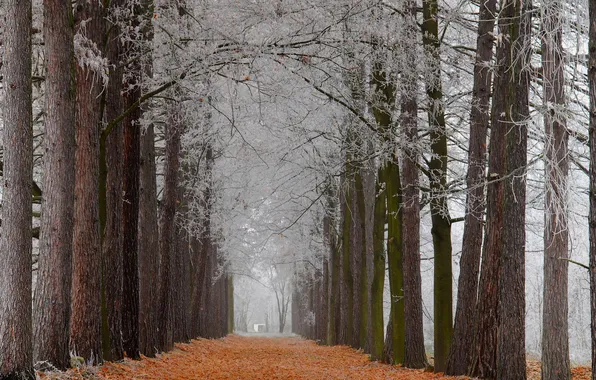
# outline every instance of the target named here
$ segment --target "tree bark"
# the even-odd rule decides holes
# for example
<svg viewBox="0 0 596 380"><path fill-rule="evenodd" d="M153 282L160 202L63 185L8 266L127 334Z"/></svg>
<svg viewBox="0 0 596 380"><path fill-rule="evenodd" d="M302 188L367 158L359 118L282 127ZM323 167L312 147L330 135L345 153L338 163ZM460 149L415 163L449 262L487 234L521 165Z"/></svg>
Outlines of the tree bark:
<svg viewBox="0 0 596 380"><path fill-rule="evenodd" d="M122 231L122 176L123 172L122 157L122 127L119 122L107 136L104 132L100 137L100 180L99 185L100 223L102 254L102 287L101 291L102 301L102 352L104 360L109 361L121 360L124 355L122 344L122 299L123 295L122 264L122 246L123 242ZM108 37L106 49L107 57L112 67L105 98L104 119L107 124L122 113L122 81L120 31L119 25L115 24L110 26L111 31ZM111 4L112 8L120 5L117 1Z"/></svg>
<svg viewBox="0 0 596 380"><path fill-rule="evenodd" d="M493 52L493 34L495 20L496 0L490 0L480 3L477 43L477 54L474 69L474 81L472 97L472 106L470 114L470 131L468 160L466 208L458 284L458 292L455 321L452 343L446 373L450 375L464 375L468 371L472 354L474 335L474 316L477 299L479 267L482 247L483 229L483 221L486 209L485 194L486 149L487 130L490 118L489 111L492 76L491 70L487 70L487 64L492 60Z"/></svg>
<svg viewBox="0 0 596 380"><path fill-rule="evenodd" d="M123 163L122 200L123 268L122 330L123 348L129 358L139 359L139 295L138 238L139 192L140 146L140 125L138 125L140 116L139 108L124 119L122 123L123 133ZM137 88L128 91L124 96L124 103L129 106L139 99L141 91ZM133 76L140 73L134 69Z"/></svg>
<svg viewBox="0 0 596 380"><path fill-rule="evenodd" d="M497 68L497 75L502 75L506 85L502 91L507 93L504 112L506 125L497 125L498 128L507 128L505 141L506 147L505 171L507 178L504 194L504 223L503 233L498 307L499 323L497 338L497 377L501 379L526 379L525 330L525 216L526 188L525 181L527 158L527 124L529 117L529 87L530 77L528 69L530 64L531 46L530 40L531 32L531 2L522 3L512 0L505 0L501 9L500 30L507 42L500 45L496 50L505 49L503 64Z"/></svg>
<svg viewBox="0 0 596 380"><path fill-rule="evenodd" d="M403 283L403 217L401 189L401 176L398 161L397 154L393 153L393 160L386 163L384 178L386 182L387 210L388 224L387 254L389 270L389 275L391 307L391 317L392 330L391 328L392 356L393 364L401 364L404 362L405 350L405 317Z"/></svg>
<svg viewBox="0 0 596 380"><path fill-rule="evenodd" d="M372 283L371 305L372 333L373 337L372 341L371 356L371 360L382 360L384 341L384 306L383 301L385 277L386 271L385 267L386 263L385 254L385 241L384 236L385 232L386 212L386 198L385 183L383 175L384 170L381 166L378 171L375 189L376 193L374 212L373 234L374 272Z"/></svg>
<svg viewBox="0 0 596 380"><path fill-rule="evenodd" d="M569 167L568 162L568 133L566 128L564 82L562 36L563 25L561 11L563 5L559 0L545 2L541 18L542 32L542 56L544 101L547 111L544 116L546 143L545 184L546 188L545 203L544 258L544 296L542 350L542 380L571 379L569 351L568 312L568 260L568 250L567 179Z"/></svg>
<svg viewBox="0 0 596 380"><path fill-rule="evenodd" d="M5 12L3 86L5 92L3 122L3 149L2 207L1 212L3 221L0 242L0 260L5 266L0 277L0 378L34 378L32 367L32 288L31 261L32 248L31 231L31 184L33 173L32 103L31 60L31 0L7 0L4 4Z"/></svg>
<svg viewBox="0 0 596 380"><path fill-rule="evenodd" d="M426 368L428 364L425 352L423 327L422 286L420 262L420 211L418 165L418 151L419 147L417 118L418 108L416 93L417 85L416 58L415 54L407 54L407 65L404 69L403 79L401 111L401 122L406 142L404 148L402 177L403 181L403 197L402 201L403 217L403 272L404 316L405 343L404 366L411 368ZM416 1L411 1L406 5L410 16L405 20L407 33L413 36L416 32ZM412 41L411 51L416 51Z"/></svg>
<svg viewBox="0 0 596 380"><path fill-rule="evenodd" d="M99 132L101 117L99 98L103 88L101 73L94 72L82 62L76 65L76 167L74 233L73 240L73 272L70 335L71 350L86 360L96 363L101 360L101 257L100 253L99 197L98 183L99 173ZM85 37L98 46L102 46L105 35L105 21L103 7L99 2L77 2L76 15L77 23L74 28L78 30L81 22L85 22Z"/></svg>
<svg viewBox="0 0 596 380"><path fill-rule="evenodd" d="M167 351L171 350L173 346L172 327L172 319L173 303L171 302L173 293L172 288L172 270L173 256L176 242L175 235L175 224L180 145L180 132L178 122L173 122L166 125L166 158L164 172L164 187L160 220L160 240L159 244L161 268L160 280L159 313L159 330L161 342L160 346L163 351Z"/></svg>
<svg viewBox="0 0 596 380"><path fill-rule="evenodd" d="M69 365L69 337L65 332L69 329L72 276L72 246L74 209L75 153L75 113L74 50L73 40L74 32L72 9L67 2L45 1L44 37L47 67L46 80L46 97L44 175L44 191L40 229L38 272L34 299L33 320L33 361L48 361L58 369L66 369Z"/></svg>
<svg viewBox="0 0 596 380"><path fill-rule="evenodd" d="M591 353L592 363L592 380L596 380L596 0L589 0L589 50L588 73L589 95L590 101L589 108L590 112L589 127L590 165L589 172L590 176L589 201L590 205L589 216L589 261L590 293L590 299L591 321L590 325L591 335L591 345L592 349Z"/></svg>
<svg viewBox="0 0 596 380"><path fill-rule="evenodd" d="M138 228L139 274L139 345L140 351L144 356L154 357L159 346L158 333L158 287L159 281L155 281L159 275L159 252L154 248L159 247L157 204L156 171L154 141L154 128L151 123L146 129L141 137L140 167L139 182L139 215Z"/></svg>
<svg viewBox="0 0 596 380"><path fill-rule="evenodd" d="M343 207L342 246L342 257L343 285L345 297L344 314L346 318L343 321L343 327L346 333L344 343L350 345L353 343L354 309L354 291L352 265L352 245L351 236L353 220L352 214L353 206L353 183L351 178L353 171L350 163L351 159L349 154L347 154L345 163L346 171L344 182L345 201Z"/></svg>
<svg viewBox="0 0 596 380"><path fill-rule="evenodd" d="M423 44L430 57L426 81L426 90L429 103L428 120L429 118L431 149L433 154L429 164L429 179L431 191L430 198L434 259L434 338L435 372L444 372L447 366L447 362L452 336L453 321L452 314L452 258L451 225L446 195L448 158L445 116L442 88L440 61L440 42L438 32L438 0L423 0Z"/></svg>

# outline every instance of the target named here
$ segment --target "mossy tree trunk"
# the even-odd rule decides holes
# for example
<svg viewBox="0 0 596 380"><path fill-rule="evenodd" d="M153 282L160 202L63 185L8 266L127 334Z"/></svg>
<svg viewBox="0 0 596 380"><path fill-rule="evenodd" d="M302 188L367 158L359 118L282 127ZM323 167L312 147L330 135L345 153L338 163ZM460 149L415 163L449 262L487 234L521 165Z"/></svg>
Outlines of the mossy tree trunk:
<svg viewBox="0 0 596 380"><path fill-rule="evenodd" d="M452 300L452 256L451 223L447 201L447 177L448 155L444 102L442 90L440 59L440 44L438 28L438 0L423 0L423 44L429 56L428 67L426 77L426 89L428 101L428 116L430 131L431 150L433 154L429 164L430 198L434 259L434 339L435 371L444 372L447 366L447 362L452 336L453 321Z"/></svg>

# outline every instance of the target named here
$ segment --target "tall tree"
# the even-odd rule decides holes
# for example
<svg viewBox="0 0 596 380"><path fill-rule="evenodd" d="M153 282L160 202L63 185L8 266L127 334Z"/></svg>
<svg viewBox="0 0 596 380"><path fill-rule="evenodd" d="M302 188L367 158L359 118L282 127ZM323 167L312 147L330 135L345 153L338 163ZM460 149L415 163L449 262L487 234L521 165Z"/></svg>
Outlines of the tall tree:
<svg viewBox="0 0 596 380"><path fill-rule="evenodd" d="M154 249L159 246L157 202L156 170L154 141L154 127L151 123L145 130L141 137L139 187L138 245L139 255L139 302L140 306L139 315L139 329L140 351L145 356L154 356L159 345L157 324L158 301L158 281L154 281L159 276L159 250Z"/></svg>
<svg viewBox="0 0 596 380"><path fill-rule="evenodd" d="M76 147L75 162L76 168L75 191L75 207L73 245L73 273L71 309L70 338L71 350L86 360L96 362L101 358L100 330L101 326L101 290L100 286L101 268L100 241L98 177L99 179L99 133L101 114L99 99L103 90L104 67L97 68L93 65L102 59L102 53L99 48L103 43L105 36L105 28L104 7L98 2L77 2L75 29L79 31L74 39L87 50L88 56L78 57L76 68Z"/></svg>
<svg viewBox="0 0 596 380"><path fill-rule="evenodd" d="M480 1L478 33L476 45L477 54L474 69L474 79L470 116L470 130L468 156L467 189L466 208L458 284L458 293L453 338L446 373L450 375L464 375L468 371L472 354L474 334L474 318L477 299L479 270L482 245L484 217L486 208L485 195L486 148L487 131L490 117L490 93L492 78L492 71L487 69L493 55L493 33L495 21L496 0Z"/></svg>
<svg viewBox="0 0 596 380"><path fill-rule="evenodd" d="M106 57L110 64L110 77L107 88L104 94L104 122L106 126L100 136L100 168L99 191L99 207L102 255L102 283L101 287L102 317L102 352L104 360L113 361L121 360L124 356L124 351L122 345L122 300L123 294L122 271L122 247L123 243L122 230L122 177L123 169L122 156L123 132L121 123L116 123L111 127L110 122L120 116L123 110L122 99L122 88L123 72L121 63L123 56L122 52L120 20L116 16L116 21L110 25L106 45ZM115 17L122 8L122 1L116 0L110 2L108 11Z"/></svg>
<svg viewBox="0 0 596 380"><path fill-rule="evenodd" d="M123 273L122 328L123 349L129 357L139 358L139 285L138 262L138 231L139 197L140 142L141 129L138 124L141 113L139 107L122 120L123 136L123 168L122 195ZM135 64L128 84L131 89L125 93L125 104L130 106L140 98L139 71Z"/></svg>
<svg viewBox="0 0 596 380"><path fill-rule="evenodd" d="M589 173L590 179L589 196L590 200L589 219L589 270L590 284L591 336L592 380L596 380L596 0L589 0L589 59L588 63L589 107L590 112L589 129L590 164Z"/></svg>
<svg viewBox="0 0 596 380"><path fill-rule="evenodd" d="M383 298L385 278L386 273L385 242L386 203L384 178L383 177L384 169L380 167L376 178L375 193L376 195L374 208L373 239L373 274L371 294L372 343L371 352L371 359L376 360L382 360L384 341L384 311Z"/></svg>
<svg viewBox="0 0 596 380"><path fill-rule="evenodd" d="M47 96L45 122L44 189L40 227L39 254L37 281L34 298L33 321L33 361L48 361L57 368L64 369L69 366L69 337L65 332L69 329L72 274L72 238L74 209L75 139L75 108L74 47L73 42L74 32L72 9L69 3L49 0L44 2L44 42L47 67L45 86Z"/></svg>
<svg viewBox="0 0 596 380"><path fill-rule="evenodd" d="M387 255L391 303L390 319L388 323L392 328L387 330L387 338L390 338L390 345L391 361L396 364L403 363L405 347L405 334L403 290L402 232L401 190L401 181L398 155L393 138L394 133L392 116L395 108L396 88L391 75L387 71L384 62L378 60L374 62L371 81L376 95L376 102L372 104L372 111L379 128L380 136L393 150L383 169L383 178L385 182L386 209L388 226L387 237Z"/></svg>
<svg viewBox="0 0 596 380"><path fill-rule="evenodd" d="M405 58L401 90L401 125L405 142L403 150L402 168L403 188L403 270L404 316L405 341L404 366L412 368L425 368L428 364L425 352L423 325L422 284L420 268L420 211L418 166L418 105L417 101L418 75L416 68L417 55L415 41L418 32L416 22L416 0L409 0L406 4L407 12L405 16L403 40L405 41L405 49L408 53Z"/></svg>
<svg viewBox="0 0 596 380"><path fill-rule="evenodd" d="M138 243L139 289L139 349L142 355L153 357L158 346L157 333L157 317L158 283L154 280L158 277L159 269L159 250L154 249L159 246L158 218L157 209L157 198L154 125L150 123L142 132L140 144L139 177ZM143 42L148 49L153 39L154 30L151 20L154 15L154 5L152 0L146 0L141 3L143 8L143 20L142 24ZM143 55L147 58L143 63L144 78L149 78L153 76L152 66L153 62L152 55Z"/></svg>
<svg viewBox="0 0 596 380"><path fill-rule="evenodd" d="M32 310L31 289L32 285L31 264L32 243L31 238L31 186L33 167L31 52L31 0L7 0L4 4L5 15L3 81L4 87L3 139L2 220L2 231L0 239L0 260L6 266L0 275L0 378L33 378L32 365Z"/></svg>
<svg viewBox="0 0 596 380"><path fill-rule="evenodd" d="M569 351L568 312L568 261L564 260L568 257L567 195L568 157L568 136L565 113L564 72L562 38L562 2L557 0L543 2L541 16L542 62L543 74L543 100L546 105L546 111L544 115L545 131L545 191L544 270L544 296L542 350L542 379L571 379Z"/></svg>
<svg viewBox="0 0 596 380"><path fill-rule="evenodd" d="M429 179L431 191L430 198L434 260L434 339L435 371L444 372L447 366L447 362L452 336L453 323L452 312L452 259L451 222L447 202L447 171L448 163L447 136L441 75L440 54L440 43L438 28L438 0L423 0L423 44L429 56L429 67L426 74L426 89L429 105L428 115L432 156L429 163Z"/></svg>
<svg viewBox="0 0 596 380"><path fill-rule="evenodd" d="M172 324L172 278L173 256L176 243L175 233L176 200L177 194L180 147L180 125L177 121L178 115L173 114L172 122L166 125L165 135L166 139L166 158L164 172L164 189L160 219L160 239L159 244L161 269L160 273L159 308L158 314L159 318L160 350L169 351L173 347Z"/></svg>
<svg viewBox="0 0 596 380"><path fill-rule="evenodd" d="M526 379L525 334L525 208L526 194L525 179L527 159L527 124L529 117L529 68L531 49L530 39L531 27L531 2L522 3L514 0L503 0L499 22L499 29L503 36L503 43L497 47L498 65L496 75L500 75L504 81L503 91L506 95L501 112L501 123L493 127L506 129L505 140L505 169L506 181L503 203L503 217L507 222L503 226L501 264L498 286L499 293L498 304L499 325L497 337L497 377L504 379Z"/></svg>

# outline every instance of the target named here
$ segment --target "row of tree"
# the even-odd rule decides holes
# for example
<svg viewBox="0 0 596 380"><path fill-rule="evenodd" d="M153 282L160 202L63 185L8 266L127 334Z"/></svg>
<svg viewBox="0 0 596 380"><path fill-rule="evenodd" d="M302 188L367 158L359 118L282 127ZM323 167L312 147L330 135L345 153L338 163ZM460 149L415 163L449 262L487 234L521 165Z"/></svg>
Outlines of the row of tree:
<svg viewBox="0 0 596 380"><path fill-rule="evenodd" d="M532 105L543 114L543 137L537 140L543 148L544 172L544 300L542 316L542 379L570 379L568 316L568 273L569 243L568 210L569 137L564 48L565 4L557 0L535 3L504 0L479 2L477 12L475 59L470 86L471 100L467 146L466 211L462 221L450 218L447 199L453 192L448 144L457 144L446 130L446 115L449 110L442 93L442 52L441 17L437 0L406 0L391 9L400 22L393 40L383 40L382 33L372 33L369 53L358 61L350 51L344 52L344 76L351 99L339 100L350 115L343 124L343 169L338 176L330 176L323 187L324 211L321 229L326 249L311 261L317 264L299 269L294 279L297 310L292 315L296 332L328 344L346 344L366 350L372 358L417 369L428 365L424 347L420 243L421 211L428 206L430 210L434 274L434 371L450 374L505 379L526 379L525 317L526 207L526 177L528 165L528 125L530 121L530 86L540 85L542 106ZM590 1L588 66L590 125L590 270L593 322L596 317L596 230L595 226L596 140L596 66L595 1ZM451 226L458 221L464 222L457 300L453 306ZM391 311L384 336L383 297L385 275L388 271ZM592 363L596 370L596 327L592 321ZM534 37L540 38L540 57L536 58ZM587 145L588 136L572 135ZM417 115L427 113L427 122L421 122ZM420 86L425 88L423 96L418 95ZM393 53L388 64L387 49Z"/></svg>
<svg viewBox="0 0 596 380"><path fill-rule="evenodd" d="M211 218L213 185L211 173L216 153L207 139L200 140L200 155L192 158L181 147L181 136L198 126L192 126L180 103L171 99L182 90L177 82L186 75L178 72L156 89L148 89L154 68L152 51L154 4L150 1L76 2L74 9L69 1L44 0L42 89L32 84L32 2L12 0L1 3L6 25L2 35L3 136L1 261L6 264L0 276L0 378L34 378L34 363L44 361L61 370L68 367L74 354L86 363L150 356L172 349L174 342L188 341L195 337L221 337L233 330L233 281L219 248L222 240ZM43 179L38 186L34 179L33 96L36 91L44 97L43 120ZM39 254L32 257L32 222L41 202L40 224L33 234L39 241ZM167 5L162 10L185 22L184 12ZM163 141L163 163L156 159L156 145ZM146 108L147 101L158 94L170 95ZM158 169L162 168L161 195L158 202ZM169 121L163 125L157 124L156 113ZM204 186L191 186L200 177Z"/></svg>

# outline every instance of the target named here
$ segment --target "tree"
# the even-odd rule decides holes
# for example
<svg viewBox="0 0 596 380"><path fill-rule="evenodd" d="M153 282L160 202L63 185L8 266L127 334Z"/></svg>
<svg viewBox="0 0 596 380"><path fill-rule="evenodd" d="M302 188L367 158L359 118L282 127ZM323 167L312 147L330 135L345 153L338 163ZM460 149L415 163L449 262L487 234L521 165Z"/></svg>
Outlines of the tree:
<svg viewBox="0 0 596 380"><path fill-rule="evenodd" d="M157 253L154 247L159 247L156 177L156 171L154 143L154 127L151 123L141 136L139 185L139 222L138 239L139 261L139 302L140 306L139 315L139 328L140 352L146 356L154 356L156 349L159 345L157 325L158 301L158 284L155 280L159 273L159 249Z"/></svg>
<svg viewBox="0 0 596 380"><path fill-rule="evenodd" d="M589 270L590 286L591 336L592 380L596 379L596 275L596 23L591 21L589 27L589 59L588 64L589 108L590 112L589 125L589 136L590 158L589 176L590 180L589 191ZM589 12L590 20L596 19L596 0L589 0Z"/></svg>
<svg viewBox="0 0 596 380"><path fill-rule="evenodd" d="M383 177L384 169L380 166L376 178L375 191L376 195L374 208L373 239L373 274L371 294L372 343L371 352L371 358L374 360L382 360L384 341L384 315L383 298L385 278L386 271L385 266L386 262L385 255L385 241L384 241L386 214L385 181Z"/></svg>
<svg viewBox="0 0 596 380"><path fill-rule="evenodd" d="M505 130L505 138L500 142L505 144L505 159L504 168L506 185L504 186L503 217L507 222L503 225L501 261L498 286L498 304L499 326L497 337L497 378L526 379L525 340L525 211L526 192L525 179L527 159L527 124L529 117L529 87L530 81L529 66L531 49L530 45L531 16L529 4L506 0L502 3L499 28L506 42L497 47L497 59L498 65L496 75L501 76L506 94L503 103L495 106L499 111L500 124L493 124L493 128L501 128Z"/></svg>
<svg viewBox="0 0 596 380"><path fill-rule="evenodd" d="M409 52L406 56L403 71L403 84L401 88L401 125L406 143L403 149L402 169L403 189L403 278L405 343L404 366L411 368L423 368L429 365L425 353L423 327L422 283L420 268L420 211L418 165L419 157L418 116L417 90L418 86L416 64L417 57L415 44L417 31L416 20L416 0L411 0L406 3L408 12L405 17L403 36L405 47Z"/></svg>
<svg viewBox="0 0 596 380"><path fill-rule="evenodd" d="M76 75L76 145L75 162L76 168L73 249L73 272L70 335L71 350L89 362L98 362L101 358L101 344L100 340L101 320L101 259L100 250L99 199L98 181L99 175L99 132L101 117L99 98L108 75L101 49L105 34L105 25L103 7L99 2L78 3L76 9L75 40L88 54L84 56L77 56Z"/></svg>
<svg viewBox="0 0 596 380"><path fill-rule="evenodd" d="M470 128L468 160L466 209L458 285L458 293L453 338L446 373L450 375L465 375L469 368L474 340L474 320L478 289L478 275L482 248L483 228L483 221L486 207L485 190L486 155L486 142L489 119L492 73L486 66L492 60L493 52L493 33L495 21L496 0L491 0L480 3L477 43L476 48L477 52L474 70L472 101L472 106L470 112Z"/></svg>
<svg viewBox="0 0 596 380"><path fill-rule="evenodd" d="M33 361L48 361L57 368L64 369L69 366L69 338L67 333L70 321L71 286L72 280L72 239L74 206L75 142L75 107L74 48L73 44L74 30L72 23L72 9L67 2L45 1L44 39L47 59L46 90L47 94L44 143L46 147L44 158L44 179L42 205L37 283L34 297L33 320Z"/></svg>
<svg viewBox="0 0 596 380"><path fill-rule="evenodd" d="M2 233L0 239L0 259L6 266L0 275L0 378L33 378L32 364L32 313L31 290L32 283L31 266L32 243L31 238L31 183L33 171L32 102L31 59L31 2L27 0L20 1L8 0L5 4L5 18L3 75L4 99L3 158L2 223Z"/></svg>
<svg viewBox="0 0 596 380"><path fill-rule="evenodd" d="M168 351L173 348L172 325L172 277L173 257L176 243L175 234L176 201L177 195L180 144L181 126L177 118L181 115L173 114L171 122L166 127L166 158L164 172L164 191L160 219L160 239L159 243L161 270L160 275L159 318L160 350Z"/></svg>
<svg viewBox="0 0 596 380"><path fill-rule="evenodd" d="M117 118L123 112L122 95L123 67L121 63L124 59L123 47L120 41L122 32L120 25L121 20L117 16L123 6L122 1L110 1L109 13L113 19L110 25L106 45L106 57L109 61L111 70L107 88L104 94L104 122L106 126L100 136L100 168L99 191L99 207L102 255L102 283L101 287L102 317L102 352L104 360L115 361L123 359L124 355L122 344L122 317L123 277L122 268L123 262L122 249L123 245L122 226L122 184L123 164L122 160L123 148L123 132L121 123L117 123L107 134L107 129L111 121Z"/></svg>
<svg viewBox="0 0 596 380"><path fill-rule="evenodd" d="M444 372L447 366L447 362L452 336L453 323L452 312L452 260L451 221L447 201L447 177L448 161L447 138L444 103L442 87L440 56L440 41L438 31L438 0L423 0L423 44L429 56L429 68L426 74L426 91L429 104L428 119L432 156L429 163L430 201L434 257L434 338L435 372Z"/></svg>
<svg viewBox="0 0 596 380"><path fill-rule="evenodd" d="M565 112L564 73L562 39L562 3L556 0L544 2L541 18L542 60L544 101L547 110L544 115L546 160L545 165L545 187L544 274L544 299L542 349L542 376L543 380L556 379L571 379L569 352L568 297L568 243L569 239L567 217L567 178L569 169L568 158L568 136Z"/></svg>

